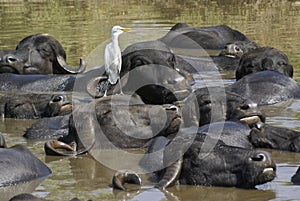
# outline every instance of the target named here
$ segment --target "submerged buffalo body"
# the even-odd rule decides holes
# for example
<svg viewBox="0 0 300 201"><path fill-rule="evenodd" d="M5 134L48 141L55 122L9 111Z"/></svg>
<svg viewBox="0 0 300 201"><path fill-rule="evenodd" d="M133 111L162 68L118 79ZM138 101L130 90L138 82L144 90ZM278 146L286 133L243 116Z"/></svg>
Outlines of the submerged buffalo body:
<svg viewBox="0 0 300 201"><path fill-rule="evenodd" d="M59 42L51 36L43 34L34 34L26 37L20 41L15 50L11 51L2 51L0 54L1 57L0 62L0 72L3 73L30 74L67 74L69 73L74 74L81 73L85 70L86 66L85 61L81 59L80 62L80 66L76 69L69 66L66 62L66 54L63 48Z"/></svg>
<svg viewBox="0 0 300 201"><path fill-rule="evenodd" d="M160 40L167 44L168 46L173 47L181 48L185 49L196 48L198 49L200 47L204 49L213 50L219 49L220 50L224 48L227 44L236 42L237 41L242 41L251 42L244 34L225 25L214 26L210 27L204 27L196 28L190 27L186 24L182 23L178 23L172 27L170 31L163 37Z"/></svg>
<svg viewBox="0 0 300 201"><path fill-rule="evenodd" d="M84 150L88 151L88 149L93 148L94 150L101 149L110 149L114 147L123 148L136 148L147 147L152 139L157 136L168 136L176 133L180 127L181 121L179 108L174 105L169 104L163 105L149 105L145 104L139 99L131 99L124 95L103 97L91 103L75 106L76 109L74 110L70 119L69 132L66 137L59 139L60 142L52 142L45 145L46 151L49 154L60 154L55 151L56 145L61 142L68 144L76 144L76 150L73 150L73 154L80 154Z"/></svg>
<svg viewBox="0 0 300 201"><path fill-rule="evenodd" d="M30 152L26 147L19 145L8 148L0 148L1 162L0 170L0 185L1 187L13 185L22 182L30 181L35 179L47 177L51 174L51 170L43 163Z"/></svg>
<svg viewBox="0 0 300 201"><path fill-rule="evenodd" d="M228 87L227 89L232 92L239 94L241 97L252 100L260 105L268 105L277 103L291 99L295 98L299 98L300 92L300 88L298 83L291 78L286 76L281 73L274 71L263 71L261 72L253 73L246 76L236 82Z"/></svg>
<svg viewBox="0 0 300 201"><path fill-rule="evenodd" d="M163 37L159 39L173 49L176 54L179 61L185 61L181 63L188 63L191 65L184 65L184 67L188 72L195 73L201 71L222 70L220 71L234 70L237 68L240 60L240 56L253 47L257 47L255 43L249 40L244 34L225 25L206 27L194 28L182 23L178 23L172 27L170 31ZM215 51L208 51L213 50Z"/></svg>

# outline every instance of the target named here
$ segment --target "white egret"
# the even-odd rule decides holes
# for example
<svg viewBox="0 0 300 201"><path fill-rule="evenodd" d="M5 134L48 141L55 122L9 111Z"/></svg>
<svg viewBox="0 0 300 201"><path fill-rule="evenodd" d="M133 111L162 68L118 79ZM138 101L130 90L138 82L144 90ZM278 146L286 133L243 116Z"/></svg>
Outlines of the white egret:
<svg viewBox="0 0 300 201"><path fill-rule="evenodd" d="M123 94L121 84L120 77L120 73L122 64L121 51L119 46L118 39L119 35L123 33L123 32L127 32L130 31L130 28L124 28L120 26L114 26L112 29L112 42L110 43L106 46L104 55L105 69L106 75L108 76L108 80L110 84L116 84L119 79L120 91L120 93ZM106 94L107 90L106 89L104 96L106 96Z"/></svg>

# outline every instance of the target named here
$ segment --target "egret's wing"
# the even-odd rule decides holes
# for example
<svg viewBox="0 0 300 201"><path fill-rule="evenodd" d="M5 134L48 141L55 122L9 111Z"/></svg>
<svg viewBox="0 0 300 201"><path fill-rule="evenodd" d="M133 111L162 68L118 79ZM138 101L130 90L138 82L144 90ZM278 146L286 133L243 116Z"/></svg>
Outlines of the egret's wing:
<svg viewBox="0 0 300 201"><path fill-rule="evenodd" d="M104 60L105 58L105 70L108 77L108 81L112 84L116 84L117 80L118 82L119 74L119 65L121 65L120 60L121 55L119 54L119 50L115 50L113 47L112 43L111 43L106 46L105 51Z"/></svg>

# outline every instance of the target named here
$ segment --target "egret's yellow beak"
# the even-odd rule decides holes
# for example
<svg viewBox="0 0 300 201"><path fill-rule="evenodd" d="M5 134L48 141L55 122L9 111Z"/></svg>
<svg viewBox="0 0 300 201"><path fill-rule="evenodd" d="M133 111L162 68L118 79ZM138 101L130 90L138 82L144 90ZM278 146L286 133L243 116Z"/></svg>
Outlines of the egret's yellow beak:
<svg viewBox="0 0 300 201"><path fill-rule="evenodd" d="M121 30L124 32L128 32L132 29L128 28L122 28Z"/></svg>

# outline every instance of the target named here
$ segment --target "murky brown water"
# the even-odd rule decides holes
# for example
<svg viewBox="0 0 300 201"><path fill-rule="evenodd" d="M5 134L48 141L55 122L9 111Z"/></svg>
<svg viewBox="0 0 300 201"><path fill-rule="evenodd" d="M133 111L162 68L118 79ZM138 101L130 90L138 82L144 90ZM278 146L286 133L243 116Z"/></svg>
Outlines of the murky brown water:
<svg viewBox="0 0 300 201"><path fill-rule="evenodd" d="M0 5L0 37L0 49L13 49L20 40L28 35L38 33L47 33L53 36L61 42L67 53L69 63L74 66L78 64L80 56L88 59L89 68L103 64L103 51L106 44L109 40L111 27L116 24L133 28L133 32L121 36L120 41L122 49L130 44L141 41L157 39L166 33L171 26L178 22L185 22L193 26L205 26L226 24L244 33L250 38L262 46L269 45L284 51L288 56L295 69L295 79L300 82L300 1L276 0L267 1L257 0L238 1L234 0L207 0L202 1L186 0L168 0L144 1L130 0L72 1L55 1L35 0L31 1L15 0L1 0ZM300 154L278 151L270 151L278 166L278 176L274 181L258 187L259 190L248 190L232 188L193 186L179 186L173 187L164 192L150 188L152 184L143 179L144 183L142 188L128 192L113 191L108 185L114 172L87 156L81 156L73 158L45 157L43 149L44 141L28 142L21 137L25 130L33 121L4 119L0 121L0 131L4 133L10 147L15 144L24 144L51 168L53 174L41 182L10 189L14 193L24 191L32 191L37 196L52 200L66 200L77 197L83 200L91 199L98 200L223 200L300 200L300 186L291 186L290 179L300 164ZM294 101L287 109L267 108L266 111L271 117L267 119L269 123L294 129L300 130L300 101ZM0 192L0 200L4 200L9 198L8 188ZM233 79L228 79L225 83L231 83Z"/></svg>

